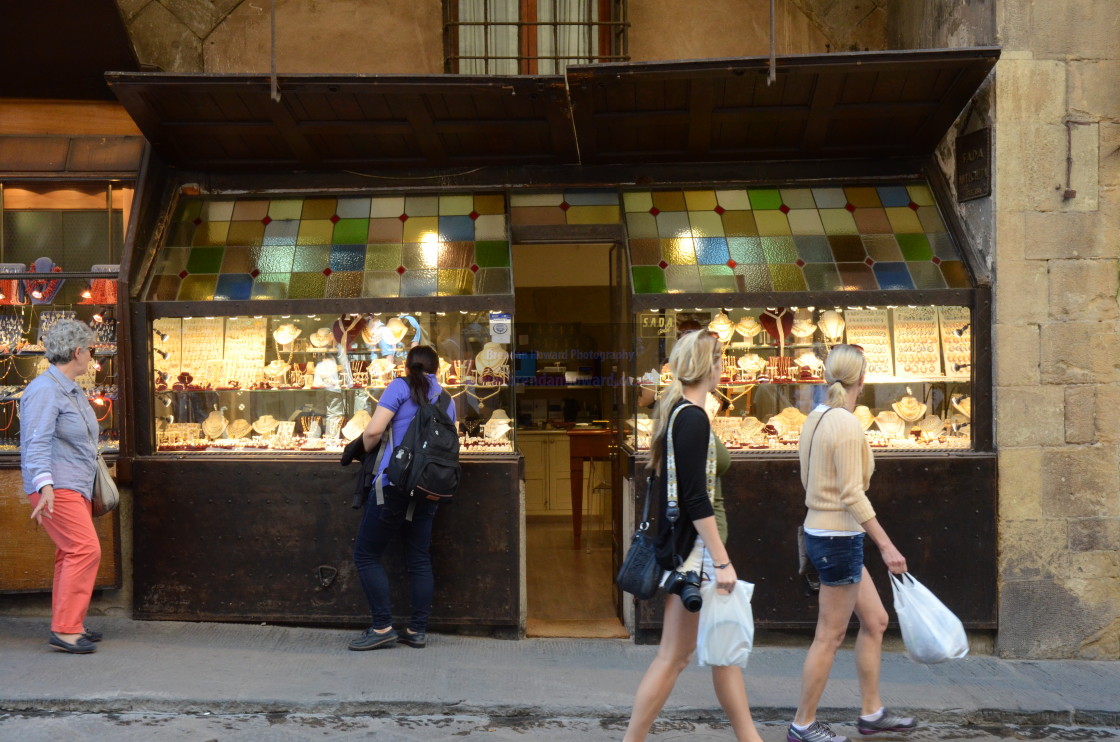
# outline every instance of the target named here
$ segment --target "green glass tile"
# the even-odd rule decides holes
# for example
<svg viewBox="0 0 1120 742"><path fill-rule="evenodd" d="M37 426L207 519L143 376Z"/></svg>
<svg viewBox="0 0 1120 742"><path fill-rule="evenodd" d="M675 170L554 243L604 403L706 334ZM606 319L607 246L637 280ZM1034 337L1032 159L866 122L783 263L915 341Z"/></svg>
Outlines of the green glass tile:
<svg viewBox="0 0 1120 742"><path fill-rule="evenodd" d="M758 230L753 213L749 211L726 211L721 217L723 222L724 232L727 237L752 237L758 235Z"/></svg>
<svg viewBox="0 0 1120 742"><path fill-rule="evenodd" d="M222 222L205 222L197 227L193 237L193 246L199 247L208 246L221 246L225 244L230 224L227 220Z"/></svg>
<svg viewBox="0 0 1120 742"><path fill-rule="evenodd" d="M468 269L439 269L437 273L437 293L441 296L451 296L470 295L474 293L474 273Z"/></svg>
<svg viewBox="0 0 1120 742"><path fill-rule="evenodd" d="M656 219L652 214L642 212L627 214L627 234L631 240L642 239L657 238L658 236Z"/></svg>
<svg viewBox="0 0 1120 742"><path fill-rule="evenodd" d="M296 299L323 298L325 294L326 276L321 272L294 272L290 275L289 286L289 298Z"/></svg>
<svg viewBox="0 0 1120 742"><path fill-rule="evenodd" d="M165 244L170 247L189 247L193 241L193 237L196 227L192 222L188 221L182 222L174 222L170 226Z"/></svg>
<svg viewBox="0 0 1120 742"><path fill-rule="evenodd" d="M762 248L761 238L755 237L728 237L727 240L731 259L741 264L762 264L766 262L766 255Z"/></svg>
<svg viewBox="0 0 1120 742"><path fill-rule="evenodd" d="M691 236L677 239L661 239L661 252L664 260L673 265L695 265L697 260L695 244Z"/></svg>
<svg viewBox="0 0 1120 742"><path fill-rule="evenodd" d="M177 300L181 281L177 275L161 275L153 277L147 296L148 301L173 301Z"/></svg>
<svg viewBox="0 0 1120 742"><path fill-rule="evenodd" d="M180 222L192 222L200 217L203 205L203 201L196 199L184 199L178 204L176 214L173 221Z"/></svg>
<svg viewBox="0 0 1120 742"><path fill-rule="evenodd" d="M843 290L879 290L879 285L872 269L864 263L838 263L837 267L839 271Z"/></svg>
<svg viewBox="0 0 1120 742"><path fill-rule="evenodd" d="M756 211L754 216L758 230L759 236L768 236L791 235L791 230L786 214L776 210L768 210L764 211Z"/></svg>
<svg viewBox="0 0 1120 742"><path fill-rule="evenodd" d="M632 191L622 193L624 210L628 213L648 212L653 206L652 194L648 191Z"/></svg>
<svg viewBox="0 0 1120 742"><path fill-rule="evenodd" d="M864 207L873 208L882 206L878 190L873 187L845 187L844 191L849 203L856 207Z"/></svg>
<svg viewBox="0 0 1120 742"><path fill-rule="evenodd" d="M362 290L362 296L367 298L394 297L400 296L400 276L394 271L370 271L365 273Z"/></svg>
<svg viewBox="0 0 1120 742"><path fill-rule="evenodd" d="M438 215L442 216L461 215L469 215L474 209L474 197L470 194L448 194L439 196ZM473 275L472 277L472 288L473 286Z"/></svg>
<svg viewBox="0 0 1120 742"><path fill-rule="evenodd" d="M220 271L224 250L220 247L196 247L191 249L186 268L187 271L193 274L200 273L216 274Z"/></svg>
<svg viewBox="0 0 1120 742"><path fill-rule="evenodd" d="M236 200L231 219L234 221L259 221L268 215L269 200L251 199L240 200Z"/></svg>
<svg viewBox="0 0 1120 742"><path fill-rule="evenodd" d="M943 261L940 266L948 287L951 288L969 288L971 285L966 268L962 262L958 261Z"/></svg>
<svg viewBox="0 0 1120 742"><path fill-rule="evenodd" d="M403 223L403 242L408 243L416 243L438 241L439 235L439 221L437 216L423 217L414 217L410 215L409 219Z"/></svg>
<svg viewBox="0 0 1120 742"><path fill-rule="evenodd" d="M804 266L803 271L809 290L814 291L825 291L844 290L836 264L828 264L811 264Z"/></svg>
<svg viewBox="0 0 1120 742"><path fill-rule="evenodd" d="M264 245L259 250L256 268L263 273L286 274L291 272L297 247L290 245Z"/></svg>
<svg viewBox="0 0 1120 742"><path fill-rule="evenodd" d="M249 273L256 268L256 262L252 254L251 248L243 247L227 247L221 265L221 273L226 274L245 274Z"/></svg>
<svg viewBox="0 0 1120 742"><path fill-rule="evenodd" d="M688 212L709 212L714 210L718 204L714 190L685 190L683 194Z"/></svg>
<svg viewBox="0 0 1120 742"><path fill-rule="evenodd" d="M836 263L862 262L868 257L860 237L855 235L830 235L828 238Z"/></svg>
<svg viewBox="0 0 1120 742"><path fill-rule="evenodd" d="M289 273L281 273L274 274L262 273L255 279L252 290L252 299L287 299Z"/></svg>
<svg viewBox="0 0 1120 742"><path fill-rule="evenodd" d="M661 260L660 243L659 239L629 239L628 244L631 264L637 266L644 266L655 265Z"/></svg>
<svg viewBox="0 0 1120 742"><path fill-rule="evenodd" d="M784 204L793 210L813 209L817 208L811 189L794 189L784 188L780 190L782 200Z"/></svg>
<svg viewBox="0 0 1120 742"><path fill-rule="evenodd" d="M303 208L303 199L278 199L270 202L268 212L269 218L274 221L281 220L300 220Z"/></svg>
<svg viewBox="0 0 1120 742"><path fill-rule="evenodd" d="M368 220L370 216L370 209L371 199L359 197L338 198L336 213L342 219L351 219L355 218Z"/></svg>
<svg viewBox="0 0 1120 742"><path fill-rule="evenodd" d="M432 270L436 268L439 248L438 243L405 243L402 248L402 266L409 271L424 270Z"/></svg>
<svg viewBox="0 0 1120 742"><path fill-rule="evenodd" d="M330 266L330 245L307 245L295 247L295 254L293 264L293 273L300 272L320 272Z"/></svg>
<svg viewBox="0 0 1120 742"><path fill-rule="evenodd" d="M369 232L367 238L368 243L400 243L403 239L403 231L404 227L399 218L394 217L392 218L371 218L369 224Z"/></svg>
<svg viewBox="0 0 1120 742"><path fill-rule="evenodd" d="M713 211L707 211L701 212L689 211L689 222L693 237L721 237L725 236L725 232L723 222L721 216Z"/></svg>
<svg viewBox="0 0 1120 742"><path fill-rule="evenodd" d="M300 222L296 245L328 245L332 243L334 225L329 219L321 220L310 220L305 219Z"/></svg>
<svg viewBox="0 0 1120 742"><path fill-rule="evenodd" d="M667 292L667 286L664 271L657 265L635 265L631 267L634 293L643 294L658 294Z"/></svg>
<svg viewBox="0 0 1120 742"><path fill-rule="evenodd" d="M886 212L881 208L859 208L852 214L858 230L862 234L887 234L895 231L887 217Z"/></svg>
<svg viewBox="0 0 1120 742"><path fill-rule="evenodd" d="M779 209L782 204L782 199L780 191L776 189L748 189L748 194L753 210L774 210Z"/></svg>
<svg viewBox="0 0 1120 742"><path fill-rule="evenodd" d="M201 220L205 222L227 222L231 220L233 214L235 203L233 200L206 200L203 205L200 214Z"/></svg>
<svg viewBox="0 0 1120 742"><path fill-rule="evenodd" d="M510 267L510 247L508 241L480 241L475 243L475 263L483 268Z"/></svg>
<svg viewBox="0 0 1120 742"><path fill-rule="evenodd" d="M370 215L371 219L390 218L400 221L399 217L405 213L404 208L404 196L389 196L387 197L375 197L371 199L371 204Z"/></svg>
<svg viewBox="0 0 1120 742"><path fill-rule="evenodd" d="M504 194L476 194L474 197L474 210L481 215L505 215L507 211Z"/></svg>
<svg viewBox="0 0 1120 742"><path fill-rule="evenodd" d="M208 301L213 300L218 276L214 275L191 275L183 279L177 300L184 301Z"/></svg>
<svg viewBox="0 0 1120 742"><path fill-rule="evenodd" d="M801 269L797 265L789 264L770 264L768 267L770 272L774 290L779 291L807 291L806 281Z"/></svg>
<svg viewBox="0 0 1120 742"><path fill-rule="evenodd" d="M827 237L820 235L811 235L809 236L799 236L794 238L799 257L807 263L834 263L834 257Z"/></svg>
<svg viewBox="0 0 1120 742"><path fill-rule="evenodd" d="M831 235L856 235L859 233L852 215L848 210L842 209L822 209L819 212L826 234Z"/></svg>
<svg viewBox="0 0 1120 742"><path fill-rule="evenodd" d="M668 239L687 237L691 236L691 227L689 221L687 212L666 212L664 211L656 215L659 238Z"/></svg>
<svg viewBox="0 0 1120 742"><path fill-rule="evenodd" d="M945 226L936 208L937 207L919 207L916 213L922 226L924 231L928 233L939 233L947 231Z"/></svg>
<svg viewBox="0 0 1120 742"><path fill-rule="evenodd" d="M768 264L775 264L793 263L799 258L793 237L777 236L775 237L764 237L760 238L762 249Z"/></svg>
<svg viewBox="0 0 1120 742"><path fill-rule="evenodd" d="M665 269L667 287L668 293L688 293L699 292L703 290L700 278L698 267L694 265L671 265Z"/></svg>
<svg viewBox="0 0 1120 742"><path fill-rule="evenodd" d="M711 293L731 293L737 291L737 284L735 276L731 268L724 266L706 266L699 266L702 290Z"/></svg>
<svg viewBox="0 0 1120 742"><path fill-rule="evenodd" d="M903 260L902 254L894 234L876 234L874 235L862 235L861 240L868 256L878 262L897 262Z"/></svg>
<svg viewBox="0 0 1120 742"><path fill-rule="evenodd" d="M917 233L919 234L897 234L896 237L904 258L907 261L919 261L930 260L933 256L933 251L925 234Z"/></svg>
<svg viewBox="0 0 1120 742"><path fill-rule="evenodd" d="M447 242L439 245L436 264L438 269L469 269L474 262L474 242ZM470 283L473 288L473 274Z"/></svg>
<svg viewBox="0 0 1120 742"><path fill-rule="evenodd" d="M738 264L733 269L739 291L746 293L771 291L773 289L768 266L764 264Z"/></svg>
<svg viewBox="0 0 1120 742"><path fill-rule="evenodd" d="M365 271L395 271L402 263L402 246L398 244L368 244L366 250Z"/></svg>
<svg viewBox="0 0 1120 742"><path fill-rule="evenodd" d="M337 245L348 244L361 244L366 243L368 234L369 219L341 219L335 224L334 229L332 242Z"/></svg>
<svg viewBox="0 0 1120 742"><path fill-rule="evenodd" d="M652 192L653 207L662 212L682 212L687 210L683 192L679 191L656 191Z"/></svg>
<svg viewBox="0 0 1120 742"><path fill-rule="evenodd" d="M731 189L729 190L716 190L716 196L719 206L728 211L747 210L751 209L749 195L745 189Z"/></svg>
<svg viewBox="0 0 1120 742"><path fill-rule="evenodd" d="M169 248L161 250L156 262L155 274L160 275L176 275L186 268L190 252L190 248Z"/></svg>
<svg viewBox="0 0 1120 742"><path fill-rule="evenodd" d="M336 214L337 206L337 199L333 198L309 198L304 201L301 217L303 221L316 220L328 220Z"/></svg>
<svg viewBox="0 0 1120 742"><path fill-rule="evenodd" d="M937 289L946 288L946 282L943 274L939 266L931 262L910 262L907 266L913 279L915 288L918 289Z"/></svg>
<svg viewBox="0 0 1120 742"><path fill-rule="evenodd" d="M439 196L406 196L404 212L411 218L418 217L438 217L439 213ZM418 294L421 295L432 295L430 294Z"/></svg>
<svg viewBox="0 0 1120 742"><path fill-rule="evenodd" d="M511 268L485 268L479 270L475 277L475 293L481 295L509 295L513 293Z"/></svg>
<svg viewBox="0 0 1120 742"><path fill-rule="evenodd" d="M259 221L234 221L230 226L226 240L226 245L247 246L261 245L264 241L265 225Z"/></svg>
<svg viewBox="0 0 1120 742"><path fill-rule="evenodd" d="M326 279L325 297L330 298L360 298L364 276L362 272L339 271L330 274Z"/></svg>
<svg viewBox="0 0 1120 742"><path fill-rule="evenodd" d="M822 235L826 232L820 218L819 212L814 209L794 209L789 212L787 217L791 233L794 235Z"/></svg>
<svg viewBox="0 0 1120 742"><path fill-rule="evenodd" d="M402 297L413 297L436 296L438 289L437 270L418 270L408 271L401 276L401 285L400 289Z"/></svg>

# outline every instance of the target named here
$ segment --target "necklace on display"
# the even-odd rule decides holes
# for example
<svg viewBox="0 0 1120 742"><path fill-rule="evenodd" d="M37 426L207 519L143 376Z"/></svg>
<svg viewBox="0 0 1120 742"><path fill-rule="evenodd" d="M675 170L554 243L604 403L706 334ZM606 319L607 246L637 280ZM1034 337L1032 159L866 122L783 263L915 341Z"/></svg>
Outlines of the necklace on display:
<svg viewBox="0 0 1120 742"><path fill-rule="evenodd" d="M10 417L9 415L3 427L0 427L0 432L7 431L11 426L13 422L17 419L16 408L16 400L12 400L9 402L0 403L0 408L4 408L9 406Z"/></svg>
<svg viewBox="0 0 1120 742"><path fill-rule="evenodd" d="M100 398L106 403L106 409L105 414L100 417L96 418L98 422L101 422L108 418L112 411L113 403L111 399Z"/></svg>

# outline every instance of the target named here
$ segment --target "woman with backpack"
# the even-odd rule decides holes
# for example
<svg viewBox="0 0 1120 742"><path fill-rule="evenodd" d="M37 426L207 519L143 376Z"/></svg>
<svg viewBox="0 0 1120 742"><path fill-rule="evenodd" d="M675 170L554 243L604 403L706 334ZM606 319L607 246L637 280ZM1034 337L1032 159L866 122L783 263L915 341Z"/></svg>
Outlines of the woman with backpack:
<svg viewBox="0 0 1120 742"><path fill-rule="evenodd" d="M355 545L354 558L360 581L371 610L372 626L349 643L349 649L359 651L376 649L399 643L418 648L426 646L427 624L433 599L434 579L429 551L433 524L438 502L411 498L398 483L390 481L387 472L392 448L385 439L391 434L394 447L405 439L411 423L425 403L435 404L444 392L435 377L440 363L436 352L431 346L419 345L410 349L405 360L406 375L393 380L383 393L371 418L362 435L365 450L371 452L383 443L388 447L376 453L378 464L373 477L373 487L367 500ZM411 589L411 620L402 633L392 629L389 581L382 558L389 543L398 533L405 539L407 568ZM446 413L454 424L456 414L455 405L448 399Z"/></svg>
<svg viewBox="0 0 1120 742"><path fill-rule="evenodd" d="M657 555L660 566L667 570L663 585L667 592L659 651L639 684L624 742L639 742L646 739L651 727L696 648L699 620L696 590L702 578L716 582L717 590L731 592L738 580L726 548L726 520L719 477L730 467L730 456L713 432L704 406L722 374L722 350L716 339L704 331L683 333L673 348L668 362L673 379L658 402L657 424L651 440L649 468L659 476ZM762 742L751 716L741 667L735 666L711 667L717 699L728 716L738 742ZM675 483L679 516L674 526L668 520L670 479Z"/></svg>

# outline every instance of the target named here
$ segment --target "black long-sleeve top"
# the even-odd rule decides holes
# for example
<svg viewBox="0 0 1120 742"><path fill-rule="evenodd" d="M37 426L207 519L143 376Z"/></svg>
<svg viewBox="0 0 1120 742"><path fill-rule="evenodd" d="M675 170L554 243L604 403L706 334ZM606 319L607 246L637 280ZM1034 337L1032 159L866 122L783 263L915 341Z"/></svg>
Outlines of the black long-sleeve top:
<svg viewBox="0 0 1120 742"><path fill-rule="evenodd" d="M671 527L666 515L668 500L668 464L663 461L658 481L658 524L656 551L659 564L665 569L673 569L689 555L698 533L694 525L695 520L714 516L714 509L707 489L706 472L708 443L710 435L710 423L706 413L702 408L682 400L678 405L687 405L677 414L671 433L673 437L680 515L675 528ZM664 454L668 455L667 441Z"/></svg>

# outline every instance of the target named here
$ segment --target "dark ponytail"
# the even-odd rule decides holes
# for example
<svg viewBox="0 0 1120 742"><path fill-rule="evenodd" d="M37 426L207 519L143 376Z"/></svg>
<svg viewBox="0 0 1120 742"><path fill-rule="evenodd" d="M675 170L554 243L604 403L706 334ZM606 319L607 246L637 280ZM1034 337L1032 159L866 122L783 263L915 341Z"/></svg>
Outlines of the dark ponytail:
<svg viewBox="0 0 1120 742"><path fill-rule="evenodd" d="M410 349L406 358L406 379L410 389L410 398L419 407L427 402L430 389L430 382L426 375L437 373L439 361L437 353L432 347L425 345L417 345Z"/></svg>

